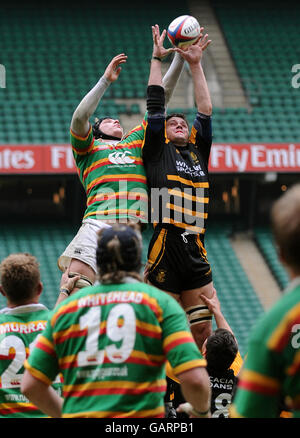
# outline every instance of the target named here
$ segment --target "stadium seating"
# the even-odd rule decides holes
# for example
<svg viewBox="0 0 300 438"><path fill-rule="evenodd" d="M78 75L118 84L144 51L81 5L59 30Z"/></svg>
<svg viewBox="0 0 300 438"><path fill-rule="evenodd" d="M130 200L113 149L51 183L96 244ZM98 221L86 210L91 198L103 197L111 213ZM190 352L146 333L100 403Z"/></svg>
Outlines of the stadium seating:
<svg viewBox="0 0 300 438"><path fill-rule="evenodd" d="M185 13L189 10L187 1L164 0L158 7L135 0L130 2L115 1L113 7L101 5L86 7L90 2L86 0L84 9L75 5L71 7L35 7L4 8L0 17L1 63L6 67L6 89L0 89L0 111L1 117L0 144L69 142L69 127L72 114L82 97L98 80L113 55L124 51L129 56L119 80L108 89L97 116L109 114L114 118L124 114L139 114L139 103L121 99L144 99L152 50L151 25L157 23L164 29L172 18ZM298 51L298 21L300 5L293 1L294 7L283 9L268 0L262 3L257 0L246 6L235 0L211 0L251 106L251 111L244 108L214 108L213 124L214 142L298 142L300 134L299 112L300 108L299 90L291 87L292 65L297 62L295 55ZM234 253L224 227L210 226L206 238L209 261L212 265L215 285L225 314L239 341L241 352L245 353L249 331L262 311L262 307ZM77 231L68 224L43 224L39 225L27 224L1 224L0 261L12 252L27 251L37 256L40 262L44 291L41 301L51 309L56 301L61 272L57 268L57 258ZM266 230L256 230L257 241L281 287L285 286L287 279L275 258L269 235ZM146 252L151 233L148 229L144 234L143 262L146 262ZM195 108L184 110L191 123L195 115ZM0 307L5 302L1 296Z"/></svg>
<svg viewBox="0 0 300 438"><path fill-rule="evenodd" d="M120 104L119 99L144 99L149 68L148 61L152 52L151 24L158 22L162 28L168 25L171 13L172 18L189 10L188 2L167 0L161 3L158 8L153 8L151 4L132 1L129 6L123 1L114 2L114 8L98 5L88 0L87 7L30 7L6 8L0 16L1 62L6 68L6 89L1 89L0 110L1 118L0 143L26 143L69 142L68 131L71 115L81 98L96 82L113 55L122 52L128 53L128 61L119 80L106 91L103 109L99 108L100 116L109 113L113 116L137 112L137 106ZM213 0L212 3L252 109L214 108L214 141L231 142L267 142L280 141L294 142L299 138L300 125L297 113L300 104L298 90L291 86L292 75L291 68L296 61L300 4L290 0L284 10L279 3L267 1L262 3L257 1L243 6L236 0ZM187 114L192 121L195 112L194 108Z"/></svg>
<svg viewBox="0 0 300 438"><path fill-rule="evenodd" d="M249 113L244 108L233 110L227 109L214 111L214 141L245 142L299 142L300 129L299 118L299 90L292 87L291 81L294 74L290 71L297 61L298 43L300 3L292 0L287 0L284 4L268 0L262 2L254 1L243 4L236 0L230 0L225 2L221 0L212 0L212 4L223 32L251 107Z"/></svg>
<svg viewBox="0 0 300 438"><path fill-rule="evenodd" d="M282 3L268 0L262 3L257 1L244 5L237 0L230 0L225 2L221 0L212 0L211 2L226 40L227 44L249 103L249 108L219 108L215 106L213 110L213 142L241 143L274 142L298 142L300 137L299 108L300 104L299 89L292 87L292 79L295 74L291 72L292 66L298 62L294 54L298 52L298 37L300 4L292 0L288 0L283 9ZM185 113L190 123L195 119L195 108L185 109L177 109Z"/></svg>
<svg viewBox="0 0 300 438"><path fill-rule="evenodd" d="M224 315L235 334L237 338L242 355L246 353L247 349L247 343L250 330L257 319L263 313L263 308L238 259L232 247L228 236L231 230L230 226L209 225L205 239L208 259L212 268L214 285L217 291Z"/></svg>
<svg viewBox="0 0 300 438"><path fill-rule="evenodd" d="M245 354L248 335L252 326L262 311L262 307L255 293L232 248L228 236L229 228L212 225L207 232L206 243L209 261L212 265L214 282L222 307L224 314L235 333L239 343L240 351ZM1 232L0 261L10 254L18 252L28 252L36 256L40 264L41 277L44 287L41 297L41 302L51 309L55 304L58 293L61 275L57 265L57 259L78 230L64 221L60 225L45 222L41 224L22 224L18 223L12 224L5 223L1 224ZM143 264L142 273L147 257L147 249L152 233L151 226L143 232L143 247L142 260ZM0 307L4 306L5 300L1 295L0 302Z"/></svg>
<svg viewBox="0 0 300 438"><path fill-rule="evenodd" d="M256 242L270 269L278 283L279 286L282 290L286 287L289 281L287 273L280 262L277 254L276 249L272 235L270 229L266 227L256 227L254 230L255 238Z"/></svg>
<svg viewBox="0 0 300 438"><path fill-rule="evenodd" d="M0 17L1 62L6 68L6 89L0 89L0 109L1 119L0 144L13 143L43 143L52 142L65 143L69 142L69 127L72 114L81 99L94 85L102 74L109 61L117 54L124 52L128 55L128 60L119 79L106 91L98 116L110 114L113 118L125 114L136 114L139 109L136 105L120 103L119 99L140 99L145 97L152 47L151 24L159 23L162 28L167 26L171 18L185 13L188 9L185 1L164 0L156 9L149 3L142 3L135 0L128 3L116 0L112 6L87 0L82 7L75 5L71 7L55 6L52 1L50 7L38 6L31 8L24 4L17 8L4 8Z"/></svg>
<svg viewBox="0 0 300 438"><path fill-rule="evenodd" d="M23 223L25 224L15 223L11 224L5 223L0 223L1 229L0 262L11 253L28 252L36 257L40 264L41 278L44 286L44 290L41 296L41 302L49 308L53 307L57 299L61 277L61 273L57 266L57 260L59 256L77 232L77 228L65 222L58 223L44 221L42 224L34 223ZM147 259L147 249L151 234L150 227L143 232L144 243L142 257L143 269ZM5 301L2 295L0 295L0 308L4 306Z"/></svg>

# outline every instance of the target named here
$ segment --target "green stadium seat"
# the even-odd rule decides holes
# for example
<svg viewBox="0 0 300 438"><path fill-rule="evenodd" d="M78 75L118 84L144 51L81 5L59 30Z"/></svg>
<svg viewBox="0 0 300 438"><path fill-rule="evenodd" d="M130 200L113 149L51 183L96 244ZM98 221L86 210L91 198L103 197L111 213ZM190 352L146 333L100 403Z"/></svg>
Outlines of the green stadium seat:
<svg viewBox="0 0 300 438"><path fill-rule="evenodd" d="M247 341L251 328L263 310L262 306L255 292L238 260L230 243L229 236L230 228L225 226L219 227L211 224L208 228L205 239L208 258L212 268L214 284L225 316L237 337L240 350L244 355L247 350Z"/></svg>
<svg viewBox="0 0 300 438"><path fill-rule="evenodd" d="M280 262L278 256L272 235L271 230L266 227L256 227L254 231L255 231L255 238L258 246L267 263L279 286L282 290L286 287L289 281L287 273Z"/></svg>
<svg viewBox="0 0 300 438"><path fill-rule="evenodd" d="M246 130L249 126L249 134L245 137L241 133L238 137L241 141L246 138L249 142L288 141L298 142L299 136L299 130L292 131L287 122L291 114L296 114L295 109L299 103L299 95L291 85L291 68L295 61L294 54L298 49L297 38L292 39L298 26L298 18L300 11L300 4L292 0L287 0L285 5L267 0L262 3L257 1L248 5L242 5L236 0L231 0L224 2L220 0L213 0L211 2L226 39L238 72L252 108L252 113L247 115L243 120L235 120L235 124ZM258 130L254 128L256 115L260 114L263 119L280 114L280 121L281 131L274 125L270 126L266 125ZM278 28L283 28L281 44L286 44L286 48L278 58ZM227 139L226 131L217 134L221 142L223 137Z"/></svg>

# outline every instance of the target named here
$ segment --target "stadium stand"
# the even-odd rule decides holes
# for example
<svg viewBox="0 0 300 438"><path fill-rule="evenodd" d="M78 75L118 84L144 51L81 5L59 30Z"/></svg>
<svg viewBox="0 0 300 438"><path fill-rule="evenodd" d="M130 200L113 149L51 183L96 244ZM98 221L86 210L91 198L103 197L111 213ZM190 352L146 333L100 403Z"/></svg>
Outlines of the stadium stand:
<svg viewBox="0 0 300 438"><path fill-rule="evenodd" d="M109 114L113 117L118 117L122 114L140 114L140 106L136 100L144 98L149 68L148 60L152 53L151 24L158 22L162 28L168 25L170 18L184 14L188 11L188 1L163 0L156 9L149 3L131 1L129 6L123 2L114 2L114 8L101 5L101 16L99 9L74 7L4 8L0 16L1 64L5 65L7 76L7 87L1 90L0 112L1 116L0 144L68 143L70 120L73 112L82 97L96 82L113 55L125 51L129 58L120 78L105 94L99 116ZM251 105L250 113L246 108L214 108L214 142L243 142L296 141L300 133L299 119L294 108L300 109L297 91L291 85L291 70L297 52L299 4L292 9L279 9L274 2L253 2L243 8L237 0L213 0L212 3ZM246 341L252 325L263 310L255 293L236 257L227 236L230 230L211 225L208 230L206 240L209 260L213 268L215 284L226 318L236 334L242 354L246 353ZM41 264L41 271L44 290L41 301L50 308L55 304L61 274L56 266L57 258L76 231L69 223L48 223L39 224L1 223L0 260L13 252L28 251L37 257ZM276 278L283 288L286 280L273 256L275 250L270 241L267 230L256 230L257 241ZM148 228L144 234L144 263L151 232ZM195 108L183 110L191 123L195 115ZM0 307L4 303L1 296ZM265 16L269 18L267 26Z"/></svg>
<svg viewBox="0 0 300 438"><path fill-rule="evenodd" d="M160 23L161 28L168 26L171 11L172 17L186 13L189 2L166 0L156 8L132 0L129 7L123 2L116 2L114 9L103 6L100 11L92 6L84 9L77 7L5 8L0 18L1 62L6 67L7 85L6 90L1 90L4 97L0 103L0 112L3 118L3 128L0 132L0 143L11 143L68 142L68 132L70 116L83 95L97 80L113 54L124 51L128 54L128 62L119 80L106 93L100 116L109 112L113 116L135 113L140 109L135 105L120 103L120 99L144 99L148 72L148 59L151 53L150 26L154 21ZM288 0L289 6L283 10L279 3L267 1L263 3L256 1L242 6L237 0L230 0L225 3L220 0L213 0L212 4L226 39L251 106L250 112L245 108L214 108L214 141L246 142L293 141L299 137L300 129L299 118L294 111L300 106L297 90L291 86L292 75L291 70L297 52L298 20L300 5L292 0ZM194 108L186 111L190 120L194 115Z"/></svg>
<svg viewBox="0 0 300 438"><path fill-rule="evenodd" d="M254 290L231 245L229 237L231 230L231 225L220 225L214 224L208 227L205 239L208 259L212 267L214 284L225 316L237 338L242 355L246 353L248 335L251 328L257 319L263 312L263 308Z"/></svg>
<svg viewBox="0 0 300 438"><path fill-rule="evenodd" d="M71 225L67 222L63 221L59 223L53 222L47 222L46 220L41 223L10 223L6 222L0 224L1 230L0 261L12 253L24 252L28 252L37 257L40 264L41 279L44 287L40 302L51 309L55 304L58 294L61 274L57 266L57 259L77 232L77 227ZM143 239L144 241L142 259L143 265L142 273L147 259L147 249L152 230L148 227L143 233ZM0 307L3 307L5 301L2 295L0 297Z"/></svg>
<svg viewBox="0 0 300 438"><path fill-rule="evenodd" d="M254 1L242 4L236 0L231 0L224 2L220 0L212 0L212 4L225 36L226 40L251 106L250 113L245 108L220 110L214 111L214 133L215 141L246 142L295 142L299 138L300 130L299 118L296 113L300 106L298 91L291 86L292 75L291 70L296 61L298 50L298 38L300 3L292 0L288 0L283 8L282 3L268 0L264 2Z"/></svg>
<svg viewBox="0 0 300 438"><path fill-rule="evenodd" d="M52 142L67 143L69 139L69 131L70 119L74 110L83 96L97 81L108 63L114 55L124 52L128 55L128 61L118 81L106 91L99 116L110 114L113 118L125 113L136 114L140 110L135 102L125 104L121 99L144 99L149 71L149 62L152 50L151 24L158 22L162 28L167 26L170 18L170 13L175 16L185 13L188 8L184 1L176 2L169 0L162 2L158 8L132 0L128 6L125 2L116 1L113 8L106 4L96 8L94 3L88 0L83 8L72 4L72 8L59 6L29 8L23 5L17 8L5 8L0 17L1 63L6 67L7 85L2 91L3 98L0 103L0 111L3 123L0 133L0 143L41 143Z"/></svg>
<svg viewBox="0 0 300 438"><path fill-rule="evenodd" d="M207 231L206 244L209 260L213 268L214 281L222 307L224 315L230 324L238 340L241 353L245 354L248 334L254 322L261 313L263 309L245 273L233 251L228 236L230 232L230 227L214 225ZM12 253L26 251L36 256L40 263L41 277L44 287L40 302L49 308L53 307L57 298L60 279L60 272L57 267L57 259L65 247L66 243L72 239L76 229L66 222L58 224L44 222L40 224L1 224L1 236L2 244L0 248L0 260ZM150 225L143 233L143 248L142 261L144 265L147 258L147 250L152 232ZM1 295L0 306L4 306L4 300Z"/></svg>
<svg viewBox="0 0 300 438"><path fill-rule="evenodd" d="M300 4L292 0L288 0L283 9L282 3L268 0L262 3L258 1L248 2L242 4L237 0L230 0L225 2L221 0L212 0L211 4L223 33L249 103L249 108L223 108L214 106L213 113L213 126L214 142L244 143L271 142L297 142L300 134L298 89L294 88L291 83L293 75L291 71L293 65L297 63L298 39ZM191 124L195 114L195 108L182 109Z"/></svg>
<svg viewBox="0 0 300 438"><path fill-rule="evenodd" d="M274 276L281 289L283 289L287 286L288 282L288 277L287 273L280 262L277 254L275 246L273 237L269 228L260 226L262 227L255 227L254 232L256 242L261 252L264 257L266 262Z"/></svg>

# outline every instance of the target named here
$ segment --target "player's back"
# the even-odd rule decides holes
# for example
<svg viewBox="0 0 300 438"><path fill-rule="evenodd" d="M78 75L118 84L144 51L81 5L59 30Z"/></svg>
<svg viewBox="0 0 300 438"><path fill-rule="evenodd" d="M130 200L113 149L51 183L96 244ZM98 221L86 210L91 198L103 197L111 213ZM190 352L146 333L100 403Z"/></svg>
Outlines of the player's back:
<svg viewBox="0 0 300 438"><path fill-rule="evenodd" d="M45 328L49 313L49 310L41 304L30 304L13 308L5 308L1 310L0 315L0 413L0 417L10 417L14 418L23 417L45 417L45 415L34 406L20 391L20 385L24 369L23 365L25 360L34 346L38 336Z"/></svg>
<svg viewBox="0 0 300 438"><path fill-rule="evenodd" d="M211 413L213 418L227 418L229 415L229 409L235 389L237 384L237 380L232 369L224 370L224 373L218 373L210 372L208 368L210 380L211 390Z"/></svg>
<svg viewBox="0 0 300 438"><path fill-rule="evenodd" d="M52 333L45 334L48 339L53 338L57 360L61 367L64 379L64 391L65 399L63 409L63 417L164 417L163 397L166 389L165 372L166 357L173 359L173 365L181 366L181 362L197 360L201 361L201 357L189 331L184 313L176 301L163 292L144 283L133 282L119 285L102 285L82 289L64 302L53 315L51 321ZM190 341L192 346L187 351L186 346Z"/></svg>

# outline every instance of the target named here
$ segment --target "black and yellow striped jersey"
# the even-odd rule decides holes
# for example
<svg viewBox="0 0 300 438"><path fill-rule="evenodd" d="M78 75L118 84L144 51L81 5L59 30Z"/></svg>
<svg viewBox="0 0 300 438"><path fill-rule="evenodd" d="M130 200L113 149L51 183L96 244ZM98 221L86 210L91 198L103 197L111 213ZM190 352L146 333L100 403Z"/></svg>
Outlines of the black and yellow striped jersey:
<svg viewBox="0 0 300 438"><path fill-rule="evenodd" d="M166 122L165 117L162 113L154 114L149 113L146 128L145 137L143 145L143 160L146 171L150 202L149 215L149 222L156 224L172 224L184 231L205 234L206 222L208 214L209 192L208 164L212 140L211 117L198 112L193 124L188 145L184 147L175 146L166 136Z"/></svg>

